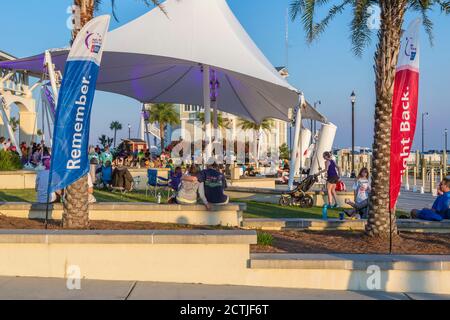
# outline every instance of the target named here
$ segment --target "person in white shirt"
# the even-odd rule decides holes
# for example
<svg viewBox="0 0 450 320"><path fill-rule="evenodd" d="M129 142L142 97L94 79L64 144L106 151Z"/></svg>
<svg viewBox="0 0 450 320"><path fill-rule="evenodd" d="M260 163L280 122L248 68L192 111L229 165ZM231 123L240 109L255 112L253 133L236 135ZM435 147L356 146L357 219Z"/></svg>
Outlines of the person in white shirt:
<svg viewBox="0 0 450 320"><path fill-rule="evenodd" d="M364 217L366 216L369 202L369 197L371 189L371 183L369 175L369 172L367 168L362 168L359 173L358 177L353 186L353 189L355 193L355 202L353 202L348 199L345 200L345 203L351 206L355 210L348 211L344 211L348 216L359 219L363 216Z"/></svg>
<svg viewBox="0 0 450 320"><path fill-rule="evenodd" d="M44 169L37 172L36 182L35 189L37 193L37 202L40 203L47 203L47 200L51 203L55 202L58 198L56 193L55 192L51 193L48 199L47 198L48 185L49 181L50 165L50 159L46 159L44 162Z"/></svg>

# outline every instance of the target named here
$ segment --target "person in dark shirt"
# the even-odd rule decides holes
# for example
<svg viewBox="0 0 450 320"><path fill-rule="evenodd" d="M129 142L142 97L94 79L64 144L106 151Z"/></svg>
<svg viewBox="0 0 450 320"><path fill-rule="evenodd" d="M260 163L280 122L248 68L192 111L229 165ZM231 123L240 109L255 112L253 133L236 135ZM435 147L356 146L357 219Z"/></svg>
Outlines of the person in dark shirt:
<svg viewBox="0 0 450 320"><path fill-rule="evenodd" d="M206 198L207 202L205 205L208 209L211 209L211 204L222 205L228 203L229 199L227 195L225 195L224 191L227 186L226 179L223 173L219 172L219 167L217 163L214 163L200 173L198 179L200 183L199 192L202 199Z"/></svg>

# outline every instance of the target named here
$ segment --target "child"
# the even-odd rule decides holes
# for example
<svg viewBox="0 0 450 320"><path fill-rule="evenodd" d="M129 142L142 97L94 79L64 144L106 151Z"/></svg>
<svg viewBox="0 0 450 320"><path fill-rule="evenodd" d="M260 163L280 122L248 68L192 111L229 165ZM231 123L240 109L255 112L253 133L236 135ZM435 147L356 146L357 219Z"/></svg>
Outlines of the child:
<svg viewBox="0 0 450 320"><path fill-rule="evenodd" d="M180 166L176 167L174 172L170 174L170 182L169 184L171 188L175 191L178 191L182 176L182 170Z"/></svg>
<svg viewBox="0 0 450 320"><path fill-rule="evenodd" d="M348 199L344 202L354 208L353 210L349 211L344 211L347 215L354 218L359 219L361 218L361 213L363 213L362 216L365 217L367 212L368 206L369 196L371 189L371 184L369 176L369 172L367 168L362 168L359 173L358 177L353 186L353 189L355 193L355 202L353 202Z"/></svg>

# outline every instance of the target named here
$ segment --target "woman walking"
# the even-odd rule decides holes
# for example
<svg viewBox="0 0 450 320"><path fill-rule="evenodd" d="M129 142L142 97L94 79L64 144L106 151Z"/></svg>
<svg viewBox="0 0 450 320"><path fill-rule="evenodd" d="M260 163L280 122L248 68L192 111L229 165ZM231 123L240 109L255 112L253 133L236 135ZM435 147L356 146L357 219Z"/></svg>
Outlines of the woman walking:
<svg viewBox="0 0 450 320"><path fill-rule="evenodd" d="M322 172L327 172L327 186L328 206L331 208L336 208L338 205L337 201L336 186L340 179L340 168L336 164L336 163L332 158L331 152L326 151L328 152L324 152L323 157L325 161L325 168ZM334 198L334 206L332 204Z"/></svg>

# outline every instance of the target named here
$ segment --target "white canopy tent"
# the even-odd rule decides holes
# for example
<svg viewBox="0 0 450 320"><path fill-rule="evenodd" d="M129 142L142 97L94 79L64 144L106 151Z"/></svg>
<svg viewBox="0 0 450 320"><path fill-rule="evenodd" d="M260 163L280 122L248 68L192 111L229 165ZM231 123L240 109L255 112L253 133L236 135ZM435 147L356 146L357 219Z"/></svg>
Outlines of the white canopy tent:
<svg viewBox="0 0 450 320"><path fill-rule="evenodd" d="M115 30L108 33L97 85L98 90L116 93L131 97L143 103L173 103L203 105L206 111L210 110L211 102L220 110L252 120L259 123L266 118L273 118L289 121L289 109L297 107L301 101L299 91L293 87L279 74L249 36L234 15L225 0L167 0L164 4L168 17L157 8ZM45 53L33 57L0 63L0 68L22 69L38 74L43 72ZM63 71L68 49L51 50L51 59L57 70ZM297 119L301 117L322 121L327 120L308 104L304 103ZM210 146L211 138L209 112L205 112L207 142ZM217 81L211 82L211 74ZM296 135L301 130L297 126Z"/></svg>

